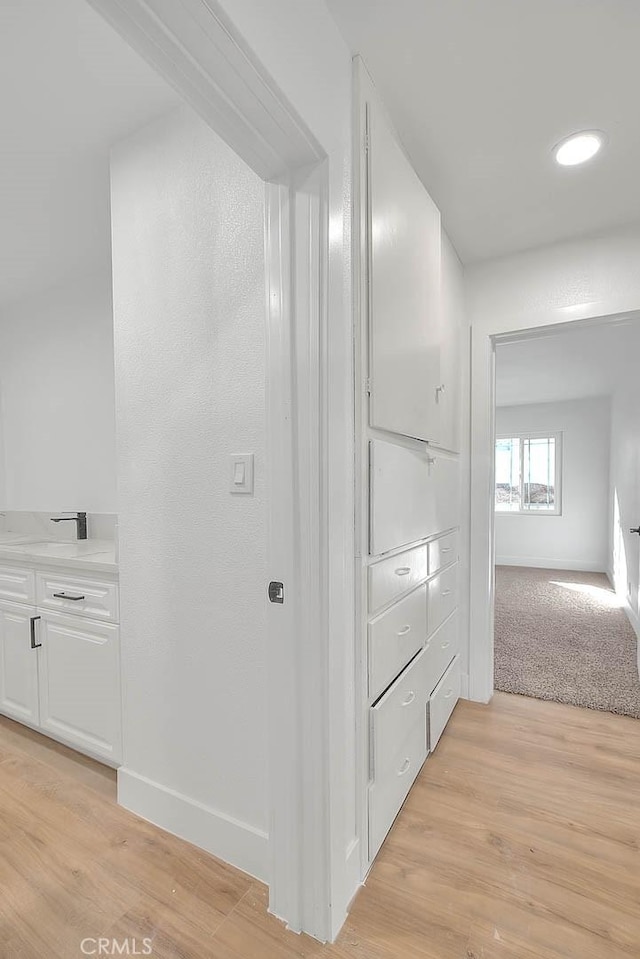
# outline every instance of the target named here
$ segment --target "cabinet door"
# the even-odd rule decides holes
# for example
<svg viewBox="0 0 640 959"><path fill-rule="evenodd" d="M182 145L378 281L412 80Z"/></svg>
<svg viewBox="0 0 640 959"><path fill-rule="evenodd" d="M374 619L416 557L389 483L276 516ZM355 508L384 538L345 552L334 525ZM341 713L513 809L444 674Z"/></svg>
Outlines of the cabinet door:
<svg viewBox="0 0 640 959"><path fill-rule="evenodd" d="M19 721L38 726L39 718L38 689L38 649L31 648L31 623L36 614L35 608L2 602L0 606L0 712ZM35 627L40 624L35 620Z"/></svg>
<svg viewBox="0 0 640 959"><path fill-rule="evenodd" d="M367 113L369 147L368 160L369 232L370 414L370 426L413 437L438 442L437 390L440 384L440 275L441 241L439 212L406 157L380 110L369 103Z"/></svg>
<svg viewBox="0 0 640 959"><path fill-rule="evenodd" d="M121 708L119 666L119 640L118 627L54 613L42 612L40 635L42 646L40 652L40 723L43 730L82 750L115 763L119 762L121 751Z"/></svg>
<svg viewBox="0 0 640 959"><path fill-rule="evenodd" d="M370 442L370 554L378 555L458 526L459 502L458 463L456 459L433 451L429 448L414 450L381 440Z"/></svg>

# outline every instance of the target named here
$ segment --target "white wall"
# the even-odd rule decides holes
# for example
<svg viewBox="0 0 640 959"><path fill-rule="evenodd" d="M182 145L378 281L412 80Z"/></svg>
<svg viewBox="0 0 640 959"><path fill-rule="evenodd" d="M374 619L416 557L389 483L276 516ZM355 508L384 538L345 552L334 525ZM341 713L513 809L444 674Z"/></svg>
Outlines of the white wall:
<svg viewBox="0 0 640 959"><path fill-rule="evenodd" d="M499 407L496 411L496 435L515 435L521 432L562 432L562 515L529 515L496 513L495 522L496 563L547 568L606 571L609 528L609 462L611 405L608 397L563 402Z"/></svg>
<svg viewBox="0 0 640 959"><path fill-rule="evenodd" d="M626 371L621 371L620 384L612 399L611 444L610 528L609 555L607 569L618 594L627 605L631 620L640 638L640 536L630 533L630 528L640 526L640 384L635 367L637 356L631 356Z"/></svg>
<svg viewBox="0 0 640 959"><path fill-rule="evenodd" d="M121 561L121 609L124 692L124 769L118 779L122 803L262 877L267 861L266 677L265 326L264 195L263 182L200 120L186 108L154 123L114 148L112 162L113 262ZM230 454L255 453L255 495L234 497L229 491Z"/></svg>
<svg viewBox="0 0 640 959"><path fill-rule="evenodd" d="M635 311L640 308L640 229L635 227L607 235L552 246L471 266L465 273L468 307L472 326L471 427L471 631L469 644L470 698L487 702L493 690L493 582L492 576L493 540L490 504L493 494L493 337L500 334Z"/></svg>
<svg viewBox="0 0 640 959"><path fill-rule="evenodd" d="M3 442L4 469L0 489L4 486L0 508L15 510L52 511L82 509L92 512L116 512L115 428L111 280L108 270L20 302L0 314L0 437Z"/></svg>
<svg viewBox="0 0 640 959"><path fill-rule="evenodd" d="M637 268L640 251L640 229L636 226L615 233L545 247L524 253L472 265L467 269L467 292L472 325L482 332L505 332L637 310L640 305L640 273Z"/></svg>
<svg viewBox="0 0 640 959"><path fill-rule="evenodd" d="M329 173L329 247L327 316L331 387L329 401L327 480L331 514L328 584L330 596L329 622L330 722L330 781L327 814L332 824L332 847L330 861L333 932L337 933L360 877L358 839L355 830L356 784L354 755L348 744L353 743L354 622L353 459L353 327L351 311L351 108L352 104L351 55L323 0L221 0L221 4L242 35L327 154Z"/></svg>

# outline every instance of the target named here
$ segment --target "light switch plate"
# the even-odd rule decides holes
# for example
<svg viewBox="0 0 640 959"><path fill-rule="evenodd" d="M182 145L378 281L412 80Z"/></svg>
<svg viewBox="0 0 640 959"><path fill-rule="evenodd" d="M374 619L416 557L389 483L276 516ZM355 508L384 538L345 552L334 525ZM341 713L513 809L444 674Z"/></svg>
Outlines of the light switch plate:
<svg viewBox="0 0 640 959"><path fill-rule="evenodd" d="M230 457L230 492L236 494L253 494L254 488L254 454L235 454Z"/></svg>

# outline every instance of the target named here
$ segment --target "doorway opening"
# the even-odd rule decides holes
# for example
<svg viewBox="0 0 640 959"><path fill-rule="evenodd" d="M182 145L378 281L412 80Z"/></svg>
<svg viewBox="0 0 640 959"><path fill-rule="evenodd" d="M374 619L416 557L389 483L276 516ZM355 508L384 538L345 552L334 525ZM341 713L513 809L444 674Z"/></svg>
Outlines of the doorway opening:
<svg viewBox="0 0 640 959"><path fill-rule="evenodd" d="M492 514L495 553L494 688L505 692L640 717L640 681L638 673L638 587L640 568L640 420L640 387L634 361L640 346L640 320L635 316L614 324L606 321L535 330L495 341L495 421Z"/></svg>

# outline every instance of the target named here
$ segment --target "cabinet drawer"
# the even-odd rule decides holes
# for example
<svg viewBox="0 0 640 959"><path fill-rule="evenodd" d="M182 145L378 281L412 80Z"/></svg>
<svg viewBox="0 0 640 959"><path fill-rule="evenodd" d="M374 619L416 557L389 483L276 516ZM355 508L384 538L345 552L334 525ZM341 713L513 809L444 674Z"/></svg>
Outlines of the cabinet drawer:
<svg viewBox="0 0 640 959"><path fill-rule="evenodd" d="M427 691L427 698L438 684L447 668L454 657L459 651L458 624L458 615L455 611L428 639L424 651L420 654L424 661L423 673L425 687Z"/></svg>
<svg viewBox="0 0 640 959"><path fill-rule="evenodd" d="M456 564L439 574L428 583L428 602L429 630L430 634L440 626L456 608L458 603L458 565Z"/></svg>
<svg viewBox="0 0 640 959"><path fill-rule="evenodd" d="M427 636L427 584L423 584L370 623L368 629L368 684L369 694L372 699L378 696L395 678L402 669L423 646Z"/></svg>
<svg viewBox="0 0 640 959"><path fill-rule="evenodd" d="M370 711L373 767L372 774L376 778L388 771L394 760L399 744L405 741L420 716L426 730L427 704L433 686L429 684L429 663L427 657L428 650L424 649L409 665Z"/></svg>
<svg viewBox="0 0 640 959"><path fill-rule="evenodd" d="M428 545L428 559L429 575L433 575L443 568L457 561L458 559L458 532L455 531L444 536L432 541Z"/></svg>
<svg viewBox="0 0 640 959"><path fill-rule="evenodd" d="M119 618L118 601L118 589L116 584L65 574L36 572L36 581L37 605L42 608L72 615L77 615L98 621L117 622Z"/></svg>
<svg viewBox="0 0 640 959"><path fill-rule="evenodd" d="M369 855L372 859L377 853L421 768L427 755L427 742L425 716L423 712L416 720L404 741L395 752L393 759L386 770L377 775L369 788Z"/></svg>
<svg viewBox="0 0 640 959"><path fill-rule="evenodd" d="M33 605L35 601L35 579L33 570L0 566L0 600Z"/></svg>
<svg viewBox="0 0 640 959"><path fill-rule="evenodd" d="M430 698L429 705L429 748L431 752L436 746L460 696L461 672L461 665L459 654L450 665Z"/></svg>
<svg viewBox="0 0 640 959"><path fill-rule="evenodd" d="M369 611L373 612L412 589L419 583L427 578L428 572L428 563L427 546L424 545L370 566L368 571L369 591Z"/></svg>

